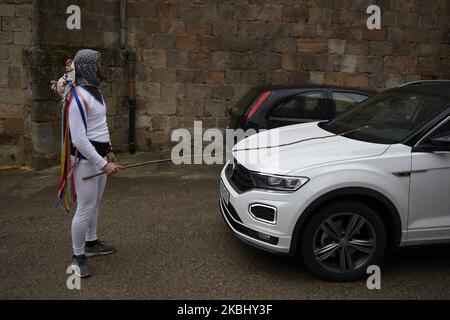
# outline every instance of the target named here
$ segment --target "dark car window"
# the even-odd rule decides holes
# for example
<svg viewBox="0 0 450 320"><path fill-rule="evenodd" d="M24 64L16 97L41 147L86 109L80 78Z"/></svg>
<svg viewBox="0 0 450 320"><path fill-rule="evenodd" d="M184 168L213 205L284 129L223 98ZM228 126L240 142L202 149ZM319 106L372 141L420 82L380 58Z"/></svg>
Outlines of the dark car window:
<svg viewBox="0 0 450 320"><path fill-rule="evenodd" d="M352 92L337 91L333 91L332 93L333 107L335 114L338 114L343 112L347 110L348 108L353 106L368 98L369 96Z"/></svg>
<svg viewBox="0 0 450 320"><path fill-rule="evenodd" d="M301 94L295 96L290 98L276 107L272 114L272 117L281 118L311 119L315 119L320 120L325 118L325 96L323 91L315 91Z"/></svg>
<svg viewBox="0 0 450 320"><path fill-rule="evenodd" d="M341 134L348 131L354 130L345 134L346 137L369 142L389 144L400 143L421 128L435 117L439 115L448 109L450 101L446 98L435 96L391 91L382 93L361 103L348 111L338 116L329 122L321 125L322 128L336 134Z"/></svg>
<svg viewBox="0 0 450 320"><path fill-rule="evenodd" d="M433 138L434 137L439 136L449 135L450 133L450 120L448 120L436 130L432 133Z"/></svg>

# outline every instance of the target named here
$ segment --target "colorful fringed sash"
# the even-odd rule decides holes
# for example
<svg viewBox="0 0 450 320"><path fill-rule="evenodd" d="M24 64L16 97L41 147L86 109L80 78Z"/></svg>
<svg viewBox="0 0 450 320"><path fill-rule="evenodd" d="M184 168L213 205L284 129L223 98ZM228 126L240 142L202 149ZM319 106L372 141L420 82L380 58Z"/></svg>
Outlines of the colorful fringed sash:
<svg viewBox="0 0 450 320"><path fill-rule="evenodd" d="M62 130L61 145L61 177L58 186L56 207L63 205L64 209L68 212L70 208L76 200L76 193L74 179L74 170L78 162L77 154L75 154L75 159L73 165L71 162L71 140L69 124L69 110L72 100L75 99L77 105L81 115L86 130L87 132L87 119L79 97L82 99L87 111L88 105L82 95L77 92L75 84L70 83L67 88L64 95L64 99L62 103L62 121L61 126Z"/></svg>

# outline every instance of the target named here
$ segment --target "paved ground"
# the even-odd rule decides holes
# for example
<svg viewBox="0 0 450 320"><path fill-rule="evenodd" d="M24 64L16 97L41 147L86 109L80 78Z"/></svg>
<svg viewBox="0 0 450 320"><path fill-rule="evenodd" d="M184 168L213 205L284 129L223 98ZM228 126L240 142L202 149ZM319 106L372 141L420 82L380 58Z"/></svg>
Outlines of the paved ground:
<svg viewBox="0 0 450 320"><path fill-rule="evenodd" d="M63 299L131 298L170 299L322 299L450 298L450 246L404 249L388 256L382 268L382 290L368 290L364 281L342 284L322 282L313 277L298 260L266 253L243 244L230 233L218 212L218 173L221 167L201 166L177 166L162 164L122 172L109 179L102 207L99 232L102 238L118 246L118 252L110 256L91 258L90 263L93 276L82 281L80 291L67 289L65 272L70 260L70 227L71 215L54 207L57 174L55 168L35 173L13 170L0 170L0 298ZM131 163L148 158L148 154L139 154L133 157L121 155L122 163Z"/></svg>

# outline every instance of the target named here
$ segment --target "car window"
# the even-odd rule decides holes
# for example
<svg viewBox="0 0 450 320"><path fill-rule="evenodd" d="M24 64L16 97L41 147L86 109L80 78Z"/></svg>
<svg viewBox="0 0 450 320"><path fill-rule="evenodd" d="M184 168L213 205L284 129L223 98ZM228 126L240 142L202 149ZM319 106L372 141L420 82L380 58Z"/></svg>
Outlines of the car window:
<svg viewBox="0 0 450 320"><path fill-rule="evenodd" d="M434 137L439 136L450 135L450 120L447 120L445 124L441 125L438 129L433 132L432 135Z"/></svg>
<svg viewBox="0 0 450 320"><path fill-rule="evenodd" d="M316 91L312 92L309 92L297 95L280 104L273 112L272 117L286 118L307 119L315 119L319 120L324 119L325 115L325 96L323 91Z"/></svg>
<svg viewBox="0 0 450 320"><path fill-rule="evenodd" d="M414 133L435 117L447 110L449 106L449 100L443 97L410 93L391 91L387 91L364 101L356 106L338 116L323 126L324 129L336 134L341 134L346 132L345 137L369 142L389 144L399 143Z"/></svg>
<svg viewBox="0 0 450 320"><path fill-rule="evenodd" d="M346 111L349 107L351 107L368 98L369 96L361 94L351 92L337 91L333 91L332 93L332 97L334 109L336 114Z"/></svg>

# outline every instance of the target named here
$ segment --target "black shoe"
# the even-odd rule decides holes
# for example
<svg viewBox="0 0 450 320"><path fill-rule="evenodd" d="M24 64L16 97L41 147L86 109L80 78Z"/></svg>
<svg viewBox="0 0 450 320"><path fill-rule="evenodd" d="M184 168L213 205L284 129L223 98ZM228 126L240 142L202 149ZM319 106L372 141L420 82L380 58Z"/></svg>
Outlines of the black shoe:
<svg viewBox="0 0 450 320"><path fill-rule="evenodd" d="M116 249L112 246L105 244L103 241L97 240L97 243L93 246L85 246L85 256L90 257L98 255L105 255L113 253Z"/></svg>
<svg viewBox="0 0 450 320"><path fill-rule="evenodd" d="M76 275L80 277L81 278L89 277L91 275L87 261L87 259L86 255L78 255L80 256L75 256L74 255L73 260L71 265Z"/></svg>

